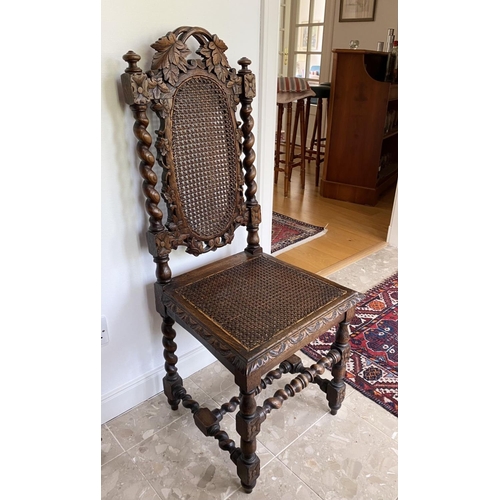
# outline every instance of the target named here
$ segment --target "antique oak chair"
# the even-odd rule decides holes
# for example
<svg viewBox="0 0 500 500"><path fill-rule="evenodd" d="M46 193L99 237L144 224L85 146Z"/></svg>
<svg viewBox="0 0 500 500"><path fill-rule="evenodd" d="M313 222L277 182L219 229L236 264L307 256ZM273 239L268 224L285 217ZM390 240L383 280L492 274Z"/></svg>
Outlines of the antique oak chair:
<svg viewBox="0 0 500 500"><path fill-rule="evenodd" d="M336 414L344 398L345 390L344 375L350 351L348 325L361 296L352 290L264 254L259 243L258 228L262 215L256 197L254 140L251 102L255 96L255 77L249 68L251 61L246 58L239 59L239 72L230 67L224 52L227 48L222 40L200 27L181 27L157 40L151 47L155 50L150 71L144 72L137 66L140 56L130 51L122 57L129 64L122 77L125 101L132 109L135 121L134 128L149 222L147 241L156 266L157 281L155 285L156 309L163 318L162 327L165 364L164 391L172 410L177 410L180 402L193 413L196 426L206 435L217 439L220 448L229 452L244 490L250 494L260 473L259 459L256 453L256 438L268 414L311 383L318 384L323 391L332 414ZM197 338L232 374L241 392L217 410L201 407L186 391L176 367L175 321ZM247 245L244 251L173 278L168 263L170 252L182 245L188 253L197 256L230 243L238 226L247 226ZM337 334L330 351L311 367L305 367L294 353L337 324ZM162 171L161 194L156 190L157 177L153 170L155 159L150 150L152 139L148 131L147 105L158 115L159 128L156 132L156 159ZM285 373L299 374L258 406L255 396ZM219 426L224 414L238 409L236 426L240 439L239 447ZM197 41L197 57L190 59L186 41L192 37ZM163 197L167 213L165 218L159 205ZM320 377L326 370L331 372L332 380ZM235 120L238 106L242 123Z"/></svg>

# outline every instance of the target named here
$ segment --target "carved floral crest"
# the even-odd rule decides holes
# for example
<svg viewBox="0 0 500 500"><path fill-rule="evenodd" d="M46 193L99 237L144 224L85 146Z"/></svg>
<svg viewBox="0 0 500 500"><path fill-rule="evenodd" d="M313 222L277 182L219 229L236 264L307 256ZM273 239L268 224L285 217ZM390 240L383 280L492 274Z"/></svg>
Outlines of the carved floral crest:
<svg viewBox="0 0 500 500"><path fill-rule="evenodd" d="M187 73L189 69L198 67L216 75L217 79L233 92L233 101L231 105L235 111L239 101L239 97L242 92L242 82L235 69L230 67L225 52L228 46L215 34L208 40L204 42L196 52L202 59L190 60L186 59L191 55L191 51L183 41L173 32L169 32L150 46L156 51L153 57L151 70L144 74L142 71L131 73L129 82L133 101L137 104L144 104L150 102L155 112L160 112L163 118L168 114L169 106L168 99L172 99L172 89L177 84L181 73ZM244 84L246 95L250 97L255 95L255 84L254 75L245 75Z"/></svg>
<svg viewBox="0 0 500 500"><path fill-rule="evenodd" d="M192 53L184 42L178 39L174 33L170 32L150 46L157 51L154 55L151 69L153 74L161 73L164 81L174 86L177 82L181 72L186 73L193 64L202 69L206 69L210 72L215 74L220 81L233 90L235 97L239 96L241 92L241 81L235 69L230 67L226 56L224 53L228 48L226 44L214 34L211 39L200 46L196 53L200 55L201 59L193 61L186 59ZM236 98L236 104L240 101Z"/></svg>
<svg viewBox="0 0 500 500"><path fill-rule="evenodd" d="M170 32L150 46L158 52L154 53L151 69L154 70L161 69L163 74L164 80L174 85L178 82L180 71L186 72L188 67L186 58L191 52L183 41L178 40L174 33Z"/></svg>

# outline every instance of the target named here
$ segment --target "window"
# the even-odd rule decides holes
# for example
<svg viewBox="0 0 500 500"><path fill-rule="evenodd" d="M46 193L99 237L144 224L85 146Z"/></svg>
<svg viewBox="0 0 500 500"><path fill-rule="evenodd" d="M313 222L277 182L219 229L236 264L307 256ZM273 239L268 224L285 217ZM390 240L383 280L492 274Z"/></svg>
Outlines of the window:
<svg viewBox="0 0 500 500"><path fill-rule="evenodd" d="M291 64L288 71L290 76L305 78L312 83L319 83L321 70L321 56L323 44L323 38L326 0L289 0L290 8L290 43L293 48Z"/></svg>

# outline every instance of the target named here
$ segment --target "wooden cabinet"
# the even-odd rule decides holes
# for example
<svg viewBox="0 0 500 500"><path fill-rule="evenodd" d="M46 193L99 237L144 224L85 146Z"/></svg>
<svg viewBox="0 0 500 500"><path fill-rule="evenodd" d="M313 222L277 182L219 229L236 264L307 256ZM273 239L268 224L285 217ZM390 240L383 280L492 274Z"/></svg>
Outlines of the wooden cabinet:
<svg viewBox="0 0 500 500"><path fill-rule="evenodd" d="M397 179L398 134L397 130L398 96L398 85L384 82L388 55L383 52L350 49L346 50L336 49L333 53L333 66L327 128L325 159L320 185L320 194L325 197L357 203L372 205L376 204L381 194L396 183Z"/></svg>

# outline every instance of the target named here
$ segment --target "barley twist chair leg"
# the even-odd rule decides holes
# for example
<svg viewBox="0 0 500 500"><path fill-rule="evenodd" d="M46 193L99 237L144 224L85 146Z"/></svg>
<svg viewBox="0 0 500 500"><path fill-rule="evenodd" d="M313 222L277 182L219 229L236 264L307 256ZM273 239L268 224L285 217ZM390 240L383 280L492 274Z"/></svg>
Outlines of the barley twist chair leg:
<svg viewBox="0 0 500 500"><path fill-rule="evenodd" d="M184 392L183 387L183 381L177 372L177 367L175 366L178 360L177 356L175 354L177 348L177 344L174 341L176 334L175 330L173 328L174 320L168 316L163 317L162 327L164 354L166 375L163 379L164 392L170 405L173 410L177 410L179 403L182 398Z"/></svg>

